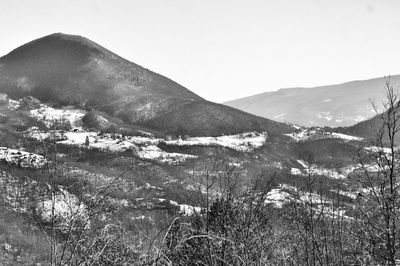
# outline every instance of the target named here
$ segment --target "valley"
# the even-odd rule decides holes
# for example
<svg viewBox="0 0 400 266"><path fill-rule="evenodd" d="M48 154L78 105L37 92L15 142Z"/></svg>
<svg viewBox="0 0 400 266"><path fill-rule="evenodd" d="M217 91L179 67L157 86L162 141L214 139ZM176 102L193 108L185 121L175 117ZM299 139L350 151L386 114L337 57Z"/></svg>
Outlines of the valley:
<svg viewBox="0 0 400 266"><path fill-rule="evenodd" d="M264 201L273 208L282 209L294 202L319 202L317 209L332 203L337 196L343 197L343 205L336 210L343 217L348 217L345 201L353 201L360 189L346 178L357 167L351 163L350 152L346 161L337 161L332 155L313 163L304 161L296 150L298 145L312 146L317 145L340 145L344 147L356 147L365 142L363 138L317 128L293 127L293 133L285 133L271 140L267 132L246 132L234 135L209 136L199 137L162 135L141 129L139 135L127 135L123 133L98 130L86 127L84 122L87 112L81 109L52 107L34 98L10 99L5 94L2 116L8 116L8 122L18 118L31 119L31 125L12 132L16 146L1 148L0 159L3 164L2 182L4 189L3 198L8 210L27 217L34 215L36 220L44 224L51 222L61 234L83 225L88 229L123 218L125 226L134 223L136 228L132 233L146 229L149 234L154 234L175 217L199 214L204 209L201 197L210 193L216 197L220 194L218 186L208 191L206 177L219 178L227 171L233 171L240 176L240 184L247 185L250 175L255 176L263 172L263 178L273 179L273 184ZM324 180L324 194L309 193L303 186L308 176L318 177ZM94 220L88 207L101 200L101 209L110 209ZM107 187L106 200L98 193ZM56 188L55 192L49 191L49 185ZM75 187L83 182L83 187Z"/></svg>
<svg viewBox="0 0 400 266"><path fill-rule="evenodd" d="M336 241L334 230L351 230L359 216L357 207L369 206L366 197L380 186L364 184L362 177L378 176L386 173L389 161L396 156L398 149L391 137L383 142L374 142L380 119L376 117L349 127L303 126L266 119L223 105L209 102L169 79L121 58L97 44L80 36L52 34L19 47L0 59L0 185L1 192L0 241L8 263L45 265L53 254L60 265L84 265L81 260L100 265L112 265L110 257L118 256L124 259L124 265L172 265L164 261L172 260L181 265L200 250L197 245L212 245L207 241L189 242L206 235L216 250L234 243L234 249L244 249L242 242L262 246L272 240L277 248L270 251L275 264L287 265L280 251L301 256L296 250L310 224ZM353 261L360 257L352 241L342 241L350 253L341 263ZM229 234L244 237L225 242ZM179 241L191 243L189 247Z"/></svg>

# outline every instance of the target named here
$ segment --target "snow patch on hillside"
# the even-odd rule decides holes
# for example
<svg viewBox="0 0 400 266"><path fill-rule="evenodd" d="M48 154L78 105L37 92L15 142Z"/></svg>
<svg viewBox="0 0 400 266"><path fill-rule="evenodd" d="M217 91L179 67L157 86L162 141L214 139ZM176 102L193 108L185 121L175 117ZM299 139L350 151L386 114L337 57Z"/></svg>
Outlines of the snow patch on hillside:
<svg viewBox="0 0 400 266"><path fill-rule="evenodd" d="M262 133L252 132L239 134L223 136L213 137L197 137L189 138L185 140L180 139L176 140L164 141L167 145L190 146L219 146L233 149L239 151L244 152L248 152L261 147L265 144L268 138L268 134L266 132Z"/></svg>
<svg viewBox="0 0 400 266"><path fill-rule="evenodd" d="M10 164L15 165L22 168L41 168L45 166L47 162L45 158L43 156L36 154L9 148L5 147L0 147L0 161L4 161Z"/></svg>
<svg viewBox="0 0 400 266"><path fill-rule="evenodd" d="M86 111L80 109L64 108L54 108L49 106L45 104L40 104L40 101L32 97L28 97L26 98L22 98L18 100L8 99L8 108L11 110L18 110L23 107L25 109L26 108L31 109L27 113L30 117L34 118L44 123L46 127L50 128L57 124L67 125L73 127L82 127L82 118L86 115Z"/></svg>
<svg viewBox="0 0 400 266"><path fill-rule="evenodd" d="M194 214L199 214L201 212L201 208L185 204L179 204L180 212L182 214L188 216L190 216Z"/></svg>
<svg viewBox="0 0 400 266"><path fill-rule="evenodd" d="M197 214L201 212L201 207L195 207L190 205L184 204L178 204L177 202L170 200L169 201L170 203L175 206L179 207L179 211L182 215L189 216L190 216L197 213Z"/></svg>
<svg viewBox="0 0 400 266"><path fill-rule="evenodd" d="M55 194L53 199L48 199L43 201L39 203L37 207L40 213L43 220L49 222L54 218L60 230L64 231L68 231L70 227L74 228L78 222L84 222L89 221L88 213L86 205L79 200L76 196L70 193L64 188L60 188L59 192Z"/></svg>
<svg viewBox="0 0 400 266"><path fill-rule="evenodd" d="M313 202L316 204L321 204L330 203L327 199L313 192L311 193L302 191L295 187L290 185L285 184L281 184L277 187L268 192L265 202L274 204L276 207L281 208L285 203L294 202L304 203L305 202Z"/></svg>
<svg viewBox="0 0 400 266"><path fill-rule="evenodd" d="M151 160L168 164L176 164L184 162L189 159L197 158L197 156L179 153L171 153L164 151L156 146L164 140L155 138L136 136L123 136L120 134L100 134L99 132L81 131L70 131L66 132L62 131L49 131L45 132L34 128L32 128L25 132L30 137L38 140L42 140L50 138L58 140L57 143L67 145L74 145L89 149L98 149L113 152L122 152L130 150L142 159Z"/></svg>
<svg viewBox="0 0 400 266"><path fill-rule="evenodd" d="M284 135L291 137L294 141L301 142L309 140L328 139L341 139L347 142L348 141L362 141L363 139L364 138L344 134L335 132L327 132L320 128L304 128L296 132Z"/></svg>
<svg viewBox="0 0 400 266"><path fill-rule="evenodd" d="M341 195L348 197L352 199L356 199L358 194L360 193L356 191L356 192L347 191L339 190L335 190L333 189L329 191L331 191L331 192L340 194Z"/></svg>
<svg viewBox="0 0 400 266"><path fill-rule="evenodd" d="M304 176L309 175L315 175L324 176L335 179L342 179L346 178L347 175L354 170L352 167L345 167L338 169L331 169L325 168L318 166L315 164L310 165L304 161L302 160L297 160L297 162L303 167L303 171L298 168L291 168L291 174L296 175L300 175Z"/></svg>
<svg viewBox="0 0 400 266"><path fill-rule="evenodd" d="M302 173L300 169L298 168L291 168L291 174L294 175L302 175Z"/></svg>
<svg viewBox="0 0 400 266"><path fill-rule="evenodd" d="M8 108L12 110L17 110L20 106L20 101L17 101L12 99L8 99Z"/></svg>
<svg viewBox="0 0 400 266"><path fill-rule="evenodd" d="M120 134L107 134L101 136L96 132L86 132L82 130L82 119L85 115L86 111L78 109L58 109L40 103L39 108L29 110L29 116L43 122L49 128L53 127L56 123L62 124L66 124L76 129L75 131L65 132L57 131L41 132L36 129L32 129L26 133L31 137L37 139L44 139L52 137L64 144L77 145L84 145L88 136L90 144L89 147L94 148L104 149L117 152L122 151L139 146L146 146L141 154L148 157L164 158L169 156L156 147L160 143L164 143L168 145L189 146L218 146L232 149L243 152L249 152L262 146L266 143L269 135L265 132L261 133L251 132L233 135L210 137L196 137L173 140L165 140L160 138L136 136L123 136ZM18 101L9 100L9 105L16 110L20 107L22 99ZM177 155L175 154L168 157Z"/></svg>
<svg viewBox="0 0 400 266"><path fill-rule="evenodd" d="M376 153L385 153L386 155L390 155L392 152L390 148L386 147L370 146L369 147L365 147L364 149L371 152ZM395 151L399 150L399 147L395 147Z"/></svg>
<svg viewBox="0 0 400 266"><path fill-rule="evenodd" d="M84 148L104 150L114 152L123 152L127 150L131 150L141 158L149 160L154 160L162 163L173 164L181 163L189 159L197 158L197 156L188 154L167 152L158 147L161 142L168 145L187 146L217 146L230 148L242 152L248 152L260 147L266 143L267 133L259 133L253 132L234 135L214 137L203 137L189 138L185 140L180 139L174 140L165 140L160 138L137 136L124 136L121 134L111 134L113 133L101 134L99 132L87 131L65 131L57 130L41 131L37 128L33 127L24 132L27 137L33 138L41 141L47 139L56 140L58 144L72 145L76 145Z"/></svg>
<svg viewBox="0 0 400 266"><path fill-rule="evenodd" d="M170 164L180 163L184 162L188 159L192 159L197 158L197 156L179 153L169 153L162 150L156 146L154 145L150 145L148 146L140 147L138 152L137 153L139 157L144 159L155 160L159 162Z"/></svg>
<svg viewBox="0 0 400 266"><path fill-rule="evenodd" d="M364 138L348 135L340 133L332 132L329 134L333 137L331 138L337 138L349 141L362 141L363 139Z"/></svg>
<svg viewBox="0 0 400 266"><path fill-rule="evenodd" d="M82 126L82 118L86 115L86 111L78 109L58 109L50 107L42 103L38 109L34 109L29 111L29 115L34 118L44 122L47 127L50 128L57 123L63 124L67 124L73 127L77 127Z"/></svg>
<svg viewBox="0 0 400 266"><path fill-rule="evenodd" d="M282 184L281 184L276 188L275 188L268 192L267 196L266 197L265 203L273 204L274 205L278 208L282 208L284 204L289 202L291 199L291 194L284 190L291 190L295 188L288 185Z"/></svg>

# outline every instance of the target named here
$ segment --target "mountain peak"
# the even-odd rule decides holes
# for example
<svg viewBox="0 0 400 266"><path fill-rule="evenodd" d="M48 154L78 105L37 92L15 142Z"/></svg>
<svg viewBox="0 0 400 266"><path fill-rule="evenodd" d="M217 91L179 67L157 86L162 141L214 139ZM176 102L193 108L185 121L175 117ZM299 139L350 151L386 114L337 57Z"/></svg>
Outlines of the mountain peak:
<svg viewBox="0 0 400 266"><path fill-rule="evenodd" d="M72 35L61 33L55 33L42 37L27 43L13 50L2 58L10 61L21 57L25 59L31 57L39 56L44 57L51 57L58 56L62 55L71 57L77 56L81 57L85 57L89 56L89 53L102 52L108 51L106 49L86 38L78 35Z"/></svg>
<svg viewBox="0 0 400 266"><path fill-rule="evenodd" d="M80 35L69 34L60 32L56 32L42 37L40 38L58 38L67 39L82 40L86 39L87 41L87 38Z"/></svg>
<svg viewBox="0 0 400 266"><path fill-rule="evenodd" d="M165 131L172 134L185 132L191 134L216 135L256 130L266 130L270 128L290 129L289 127L227 107L208 102L199 96L174 81L122 58L85 37L60 33L53 33L25 44L15 49L5 56L0 58L0 92L5 93L14 98L32 96L44 102L50 102L59 105L71 105L89 110L96 110L117 118L125 123L147 125L154 129Z"/></svg>
<svg viewBox="0 0 400 266"><path fill-rule="evenodd" d="M49 40L67 41L79 43L86 46L90 48L95 48L101 50L106 50L105 48L85 37L80 35L66 34L67 33L57 32L59 33L54 33L43 37L40 39Z"/></svg>
<svg viewBox="0 0 400 266"><path fill-rule="evenodd" d="M50 37L57 37L64 38L81 39L88 39L80 35L70 34L60 32L56 32L45 36L43 36L43 38Z"/></svg>

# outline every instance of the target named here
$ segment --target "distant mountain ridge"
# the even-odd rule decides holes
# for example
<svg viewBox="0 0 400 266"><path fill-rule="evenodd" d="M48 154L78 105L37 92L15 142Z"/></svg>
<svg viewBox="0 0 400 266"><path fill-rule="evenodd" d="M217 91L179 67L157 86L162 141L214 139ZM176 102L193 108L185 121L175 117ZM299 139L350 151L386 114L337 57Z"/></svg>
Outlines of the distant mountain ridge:
<svg viewBox="0 0 400 266"><path fill-rule="evenodd" d="M375 100L379 106L385 96L384 91L385 82L383 77L366 80L353 81L335 85L322 86L310 88L293 88L281 89L277 91L263 93L231 101L225 102L226 105L260 116L282 122L288 122L298 124L304 126L324 126L335 127L350 126L370 118L376 114L371 105L371 99ZM400 75L390 77L392 83L396 85L400 84Z"/></svg>
<svg viewBox="0 0 400 266"><path fill-rule="evenodd" d="M0 58L0 92L7 94L11 97L18 98L26 96L32 96L44 102L50 102L60 105L71 105L88 110L98 110L122 120L127 123L149 126L154 129L173 134L208 135L217 135L243 132L253 130L266 130L279 133L290 131L290 126L242 112L229 107L209 102L177 83L165 77L124 59L90 40L80 36L55 33L38 39L21 46Z"/></svg>

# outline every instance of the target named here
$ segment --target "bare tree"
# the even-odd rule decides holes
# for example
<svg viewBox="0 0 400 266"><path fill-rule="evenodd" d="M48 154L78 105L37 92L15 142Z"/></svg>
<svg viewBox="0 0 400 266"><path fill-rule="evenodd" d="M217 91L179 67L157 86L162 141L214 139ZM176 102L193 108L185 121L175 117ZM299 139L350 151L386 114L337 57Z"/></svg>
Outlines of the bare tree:
<svg viewBox="0 0 400 266"><path fill-rule="evenodd" d="M46 237L50 248L49 253L49 265L101 265L107 263L112 265L116 263L131 263L137 256L136 252L130 247L134 247L136 243L127 243L124 239L124 230L123 226L116 224L108 224L99 230L95 228L91 230L91 226L107 207L109 196L119 188L119 181L125 174L132 170L131 165L104 185L92 189L88 186L82 185L82 180L76 182L73 180L69 180L68 173L64 171L65 167L66 161L60 161L57 155L58 151L57 138L54 137L46 140L41 139L40 142L46 158L48 162L43 172L47 178L44 181L48 190L47 195L43 197L42 201L48 203L48 197L51 203L46 205L45 212L50 212L47 222L43 223L43 219L35 217L38 224L41 228ZM67 213L66 217L60 217L58 208L60 204L62 208L67 208ZM61 186L57 183L63 180L68 184L68 187ZM69 193L67 189L75 189L75 194ZM86 145L89 139L86 137ZM118 245L119 249L115 249Z"/></svg>
<svg viewBox="0 0 400 266"><path fill-rule="evenodd" d="M387 265L395 265L399 257L400 237L399 239L400 206L399 183L399 153L397 145L399 139L400 123L400 99L399 94L390 81L387 77L385 85L386 99L383 104L384 112L378 114L376 125L380 125L374 135L372 142L373 147L361 148L358 153L358 161L360 168L356 176L361 188L356 206L358 211L359 235L364 244L364 249L367 250L377 263L383 263Z"/></svg>
<svg viewBox="0 0 400 266"><path fill-rule="evenodd" d="M272 207L265 202L272 183L271 179L264 177L257 178L251 185L244 186L241 182L240 176L233 166L227 164L208 168L202 173L206 183L199 187L199 192L205 204L201 212L194 216L175 219L168 230L165 239L164 255L172 265L265 265L271 262L274 256L274 251L278 245L279 239L274 236L273 228L270 221Z"/></svg>
<svg viewBox="0 0 400 266"><path fill-rule="evenodd" d="M302 179L301 185L297 185L290 193L290 201L286 208L286 215L289 222L287 229L288 233L288 247L291 247L288 258L286 262L302 265L345 265L350 264L356 261L355 252L355 248L352 244L350 230L352 222L351 218L345 215L345 204L339 194L339 189L334 190L327 186L326 182L329 177L325 176L315 169L314 156L309 152L301 152L300 157L305 168L302 172L302 177L296 177Z"/></svg>

